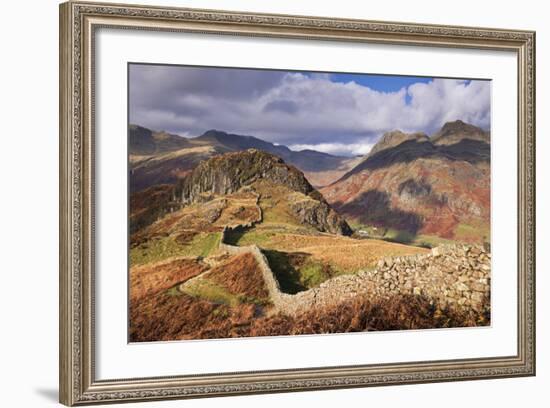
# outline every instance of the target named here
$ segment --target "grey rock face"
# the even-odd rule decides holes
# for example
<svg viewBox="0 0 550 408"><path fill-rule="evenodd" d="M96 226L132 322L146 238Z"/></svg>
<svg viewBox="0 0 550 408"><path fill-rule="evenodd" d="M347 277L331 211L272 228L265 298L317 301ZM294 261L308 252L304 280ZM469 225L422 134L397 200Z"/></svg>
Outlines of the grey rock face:
<svg viewBox="0 0 550 408"><path fill-rule="evenodd" d="M254 149L241 152L229 153L211 158L202 162L187 176L180 181L175 192L183 204L197 202L203 194L229 194L238 191L241 187L249 185L258 180L262 179L285 185L293 190L307 195L315 191L300 171L293 167L285 164L283 160L273 155Z"/></svg>
<svg viewBox="0 0 550 408"><path fill-rule="evenodd" d="M324 201L310 200L306 202L302 201L290 203L290 207L295 217L303 224L315 226L319 231L342 235L349 235L353 232L346 222Z"/></svg>
<svg viewBox="0 0 550 408"><path fill-rule="evenodd" d="M333 210L318 191L314 189L301 172L292 166L285 164L283 160L278 157L265 152L254 149L250 149L242 152L230 153L214 157L199 164L191 173L181 180L176 188L176 199L185 205L209 200L215 194L219 195L230 194L259 180L265 180L282 185L292 190L307 195L310 199L293 203L289 203L295 215L300 222L310 225L323 232L345 235L350 235L352 231L347 222Z"/></svg>

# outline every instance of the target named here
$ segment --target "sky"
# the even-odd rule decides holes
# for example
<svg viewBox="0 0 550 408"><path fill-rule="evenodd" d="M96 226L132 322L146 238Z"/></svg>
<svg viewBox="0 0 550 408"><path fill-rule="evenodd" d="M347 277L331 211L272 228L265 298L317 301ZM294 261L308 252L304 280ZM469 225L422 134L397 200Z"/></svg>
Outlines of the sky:
<svg viewBox="0 0 550 408"><path fill-rule="evenodd" d="M366 154L385 132L399 129L405 132L424 132L429 135L436 133L446 122L460 119L489 131L490 125L490 80L449 79L425 77L364 74L324 73L272 70L161 65L129 64L129 122L155 130L161 130L187 137L196 137L211 129L253 136L297 150L310 149L338 155L349 156Z"/></svg>

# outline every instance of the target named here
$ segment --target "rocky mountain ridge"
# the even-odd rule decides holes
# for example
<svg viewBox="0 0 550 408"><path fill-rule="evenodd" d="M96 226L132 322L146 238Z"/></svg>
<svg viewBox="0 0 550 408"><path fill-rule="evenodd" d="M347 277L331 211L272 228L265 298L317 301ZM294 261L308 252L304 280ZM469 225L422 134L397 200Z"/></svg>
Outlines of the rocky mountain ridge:
<svg viewBox="0 0 550 408"><path fill-rule="evenodd" d="M197 138L191 139L194 143L199 142L204 142L225 147L229 151L240 151L253 148L273 154L280 157L287 163L295 166L304 172L311 171L318 171L340 167L348 158L312 150L306 150L294 151L283 145L277 145L252 136L239 135L217 130L209 130Z"/></svg>
<svg viewBox="0 0 550 408"><path fill-rule="evenodd" d="M375 144L371 150L357 165L335 182L336 183L352 175L367 169L371 170L390 166L396 163L410 163L420 159L444 159L454 161L466 161L474 164L478 162L490 162L490 134L481 129L458 120L454 122L448 122L441 129L431 137L422 132L406 133L398 130L385 133L379 141Z"/></svg>
<svg viewBox="0 0 550 408"><path fill-rule="evenodd" d="M425 142L431 140L426 134L421 132L409 133L405 133L400 130L392 130L394 131L387 132L382 136L380 140L376 143L366 157L374 156L373 155L383 150L391 148L397 146L406 141Z"/></svg>
<svg viewBox="0 0 550 408"><path fill-rule="evenodd" d="M456 239L474 242L483 242L489 236L490 210L490 134L477 127L458 121L445 124L431 139L420 133L407 134L397 131L386 134L366 157L340 179L321 190L328 202L342 215L361 224L406 231L408 235L428 234L448 239Z"/></svg>

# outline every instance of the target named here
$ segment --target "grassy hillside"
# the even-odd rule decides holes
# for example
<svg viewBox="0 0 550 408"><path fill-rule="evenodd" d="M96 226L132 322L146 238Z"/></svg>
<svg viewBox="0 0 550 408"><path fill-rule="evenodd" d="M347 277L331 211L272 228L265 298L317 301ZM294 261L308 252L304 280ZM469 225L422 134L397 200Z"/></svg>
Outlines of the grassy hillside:
<svg viewBox="0 0 550 408"><path fill-rule="evenodd" d="M213 302L183 294L179 296L174 296L164 293L145 299L130 310L130 340L134 342L163 340L212 339L239 337L338 333L372 331L469 327L487 323L483 315L474 313L461 313L451 309L441 308L429 299L418 296L395 296L388 299L368 299L362 296L335 306L311 310L294 317L277 314L265 314L257 313L257 307L253 304L242 303L234 306L218 302Z"/></svg>
<svg viewBox="0 0 550 408"><path fill-rule="evenodd" d="M471 326L488 323L483 314L456 312L421 296L397 296L387 299L367 299L362 296L335 306L306 310L294 317L278 314L274 309L256 260L248 253L233 255L219 249L222 228L239 224L251 224L249 228L238 228L227 235L227 243L239 246L256 245L262 250L283 292L293 294L315 287L336 276L373 268L381 258L409 255L428 252L426 248L390 242L399 231L384 231L384 235L374 239L375 228L362 225L356 227L370 230L372 236L368 239L323 233L297 217L292 208L293 203L312 198L282 186L259 181L232 194L210 197L206 202L190 205L162 216L155 222L132 235L130 258L130 339L136 341L195 339L291 334L334 333L338 332ZM471 233L465 225L463 234Z"/></svg>
<svg viewBox="0 0 550 408"><path fill-rule="evenodd" d="M222 228L244 224L254 224L250 228L233 230L226 235L226 243L239 246L256 245L262 249L283 290L289 293L294 293L317 286L326 280L342 274L352 273L372 268L381 257L408 255L425 252L422 248L391 243L380 240L365 240L324 233L300 219L292 207L299 203L306 206L309 201L315 201L311 197L265 180L260 180L232 194L216 197L205 203L190 205L162 217L154 223L131 236L130 265L134 267L156 263L178 257L208 259L217 257ZM202 292L207 299L223 295L220 286L206 279L197 281L197 287L187 289L187 293L199 297Z"/></svg>
<svg viewBox="0 0 550 408"><path fill-rule="evenodd" d="M230 233L227 240L234 245L244 246L254 244L263 249L272 269L282 281L283 289L291 293L317 286L326 280L341 274L355 273L361 270L372 268L380 258L387 256L400 256L426 252L422 248L386 242L381 240L364 240L320 232L296 219L290 207L295 203L311 199L302 194L291 191L284 187L264 182L258 182L252 186L260 195L259 203L264 219L247 230Z"/></svg>

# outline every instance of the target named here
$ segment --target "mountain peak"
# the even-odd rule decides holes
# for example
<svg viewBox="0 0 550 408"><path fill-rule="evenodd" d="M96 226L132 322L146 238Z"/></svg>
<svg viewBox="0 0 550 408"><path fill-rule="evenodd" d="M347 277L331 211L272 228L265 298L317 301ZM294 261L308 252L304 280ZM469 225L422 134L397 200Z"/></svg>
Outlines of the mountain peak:
<svg viewBox="0 0 550 408"><path fill-rule="evenodd" d="M371 156L376 153L389 148L394 147L406 141L411 141L413 140L419 142L425 141L429 141L428 136L424 133L420 132L410 133L406 133L400 130L395 130L386 132L370 151L369 156Z"/></svg>
<svg viewBox="0 0 550 408"><path fill-rule="evenodd" d="M447 122L442 126L441 133L444 134L462 132L467 132L471 133L479 130L479 128L475 126L458 119L458 120Z"/></svg>
<svg viewBox="0 0 550 408"><path fill-rule="evenodd" d="M195 139L202 140L215 140L219 141L220 139L221 138L228 135L226 132L215 129L210 129L205 132L200 136Z"/></svg>
<svg viewBox="0 0 550 408"><path fill-rule="evenodd" d="M139 155L147 155L160 154L178 150L189 147L189 143L187 139L178 135L171 134L165 131L154 131L135 124L129 124L129 150L130 154Z"/></svg>
<svg viewBox="0 0 550 408"><path fill-rule="evenodd" d="M253 136L241 135L230 133L223 131L214 129L210 129L195 139L196 141L215 143L226 147L231 150L244 150L249 147L257 148L269 151L271 149L275 149L278 147L271 143L264 141Z"/></svg>
<svg viewBox="0 0 550 408"><path fill-rule="evenodd" d="M464 139L476 140L488 143L490 142L490 133L478 127L462 121L463 120L456 120L454 121L445 123L439 132L433 135L431 139L435 144L444 145L448 145L457 143Z"/></svg>

